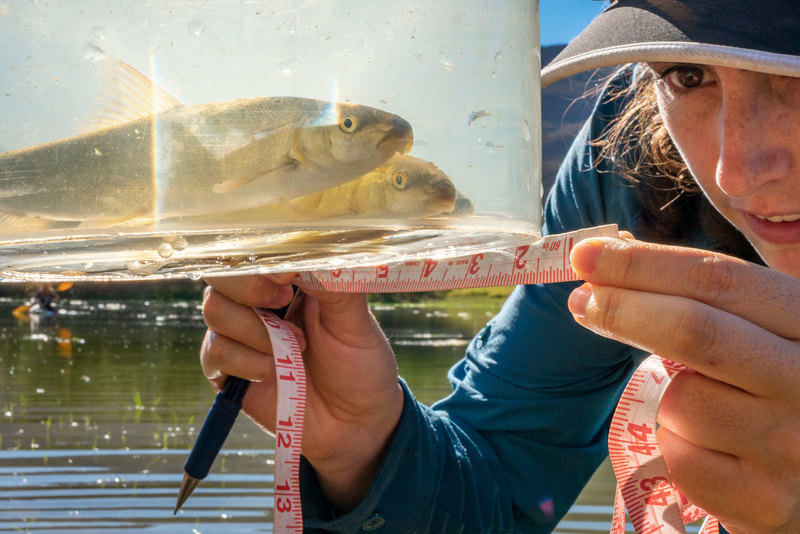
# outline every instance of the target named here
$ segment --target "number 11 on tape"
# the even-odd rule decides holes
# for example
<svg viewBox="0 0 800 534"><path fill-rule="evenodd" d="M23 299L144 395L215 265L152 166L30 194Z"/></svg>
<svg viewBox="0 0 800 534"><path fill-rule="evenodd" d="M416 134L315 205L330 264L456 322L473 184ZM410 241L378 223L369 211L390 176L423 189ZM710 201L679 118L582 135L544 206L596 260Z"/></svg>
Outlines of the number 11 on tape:
<svg viewBox="0 0 800 534"><path fill-rule="evenodd" d="M286 324L271 312L264 310L257 310L269 334L273 349L277 382L277 402L274 491L273 533L303 533L303 523L299 485L299 471L306 396L305 371L299 345L293 333Z"/></svg>
<svg viewBox="0 0 800 534"><path fill-rule="evenodd" d="M589 237L615 237L619 234L615 224L545 237L536 243L519 243L475 253L467 256L415 259L390 265L381 265L300 273L297 283L300 288L352 292L394 292L427 291L462 288L571 281L578 280L569 263L569 255L574 243ZM277 406L273 524L275 533L301 533L303 528L299 480L299 469L306 394L305 372L298 343L288 326L268 310L256 310L267 328L272 343L277 379Z"/></svg>

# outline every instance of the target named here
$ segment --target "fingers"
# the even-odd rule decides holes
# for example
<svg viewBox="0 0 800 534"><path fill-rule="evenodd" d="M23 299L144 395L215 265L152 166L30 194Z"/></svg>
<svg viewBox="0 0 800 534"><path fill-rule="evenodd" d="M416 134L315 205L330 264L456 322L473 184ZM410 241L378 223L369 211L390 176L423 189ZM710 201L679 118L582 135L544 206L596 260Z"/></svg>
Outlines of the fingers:
<svg viewBox="0 0 800 534"><path fill-rule="evenodd" d="M658 408L658 424L699 447L739 457L758 457L766 453L767 436L773 435L773 419L765 416L768 412L765 401L742 390L704 376L698 373L682 372L675 377L665 392Z"/></svg>
<svg viewBox="0 0 800 534"><path fill-rule="evenodd" d="M260 318L250 306L240 304L214 288L210 288L205 292L203 306L203 315L205 322L209 329L221 335L237 341L259 352L271 354L271 343Z"/></svg>
<svg viewBox="0 0 800 534"><path fill-rule="evenodd" d="M794 377L800 376L800 358L786 357L798 351L794 343L779 337L737 316L696 301L679 297L587 284L572 293L568 302L569 308L579 323L604 336L624 342L660 356L683 363L702 374L714 379L725 382L758 395L775 396L788 396L795 388Z"/></svg>
<svg viewBox="0 0 800 534"><path fill-rule="evenodd" d="M229 338L208 330L201 349L201 363L205 376L220 390L228 376L232 375L256 382L271 382L275 380L275 375L273 359L269 355Z"/></svg>
<svg viewBox="0 0 800 534"><path fill-rule="evenodd" d="M702 448L686 440L664 427L658 427L657 436L672 482L690 501L720 519L731 533L778 532L797 532L796 504L797 484L786 470L766 470L730 455Z"/></svg>
<svg viewBox="0 0 800 534"><path fill-rule="evenodd" d="M366 350L376 348L376 345L383 345L384 337L369 309L367 304L366 295L362 294L338 293L315 293L309 294L313 297L306 300L306 327L309 338L326 339L335 340L353 349Z"/></svg>
<svg viewBox="0 0 800 534"><path fill-rule="evenodd" d="M232 300L249 307L256 307L276 309L287 305L292 298L293 292L290 284L295 276L292 272L274 275L260 275L225 277L208 277L204 280L212 287Z"/></svg>
<svg viewBox="0 0 800 534"><path fill-rule="evenodd" d="M582 241L573 248L570 258L574 269L586 281L596 285L604 285L686 297L728 311L787 339L800 339L800 322L796 321L800 291L800 285L795 278L773 270L720 254L693 249L651 244L631 240L596 238Z"/></svg>
<svg viewBox="0 0 800 534"><path fill-rule="evenodd" d="M577 321L593 331L685 364L704 375L760 395L784 398L797 388L795 377L800 376L800 357L793 357L800 349L794 339L800 337L800 323L795 319L800 298L800 283L794 278L736 259L692 249L654 245L633 241L594 239L583 241L572 250L575 269L589 282L571 294L568 304Z"/></svg>

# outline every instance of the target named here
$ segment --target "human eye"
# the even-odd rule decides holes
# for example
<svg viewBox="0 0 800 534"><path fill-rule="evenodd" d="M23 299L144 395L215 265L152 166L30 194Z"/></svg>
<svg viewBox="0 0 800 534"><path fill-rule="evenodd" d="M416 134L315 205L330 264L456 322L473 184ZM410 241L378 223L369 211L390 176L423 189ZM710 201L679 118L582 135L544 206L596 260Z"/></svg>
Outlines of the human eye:
<svg viewBox="0 0 800 534"><path fill-rule="evenodd" d="M674 64L672 65L651 65L651 69L655 72L659 80L666 84L672 91L683 92L702 87L708 85L714 81L713 75L709 68L704 66L689 64Z"/></svg>

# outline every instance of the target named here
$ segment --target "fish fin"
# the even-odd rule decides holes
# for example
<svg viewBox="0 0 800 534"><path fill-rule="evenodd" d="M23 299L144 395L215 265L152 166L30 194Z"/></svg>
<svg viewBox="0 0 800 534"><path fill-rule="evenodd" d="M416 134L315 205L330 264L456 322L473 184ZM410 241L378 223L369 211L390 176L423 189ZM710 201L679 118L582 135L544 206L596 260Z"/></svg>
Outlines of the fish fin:
<svg viewBox="0 0 800 534"><path fill-rule="evenodd" d="M223 176L226 174L231 175L230 178L224 179L212 187L212 192L220 194L229 192L244 186L255 180L269 175L275 173L292 170L297 167L297 161L291 160L281 166L265 171L258 169L248 172L236 173L238 172L225 172L224 160L220 163L223 170Z"/></svg>
<svg viewBox="0 0 800 534"><path fill-rule="evenodd" d="M100 59L100 89L94 112L90 116L82 130L90 131L108 127L149 116L182 106L182 103L157 86L148 78L128 64L112 58Z"/></svg>
<svg viewBox="0 0 800 534"><path fill-rule="evenodd" d="M0 212L0 227L5 229L24 230L41 230L51 228L54 226L53 221L50 221L36 217L26 216L22 216Z"/></svg>

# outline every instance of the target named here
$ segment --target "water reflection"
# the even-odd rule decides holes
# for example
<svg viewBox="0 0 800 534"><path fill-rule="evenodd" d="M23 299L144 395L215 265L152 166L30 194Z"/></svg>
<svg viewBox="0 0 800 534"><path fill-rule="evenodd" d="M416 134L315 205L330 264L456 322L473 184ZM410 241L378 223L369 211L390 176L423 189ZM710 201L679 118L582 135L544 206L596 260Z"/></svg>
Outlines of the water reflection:
<svg viewBox="0 0 800 534"><path fill-rule="evenodd" d="M67 300L57 316L19 321L11 313L17 303L0 299L0 532L107 532L121 527L144 533L230 533L271 532L272 466L274 441L244 417L239 418L210 474L175 518L172 513L185 459L214 395L200 372L197 353L204 331L198 300L191 303L135 302L108 303ZM445 304L435 307L390 305L372 307L397 353L400 370L422 402L431 402L450 391L444 375L451 364L462 355L466 345L497 307L453 308ZM605 465L561 526L559 532L599 532L608 530L613 482Z"/></svg>

